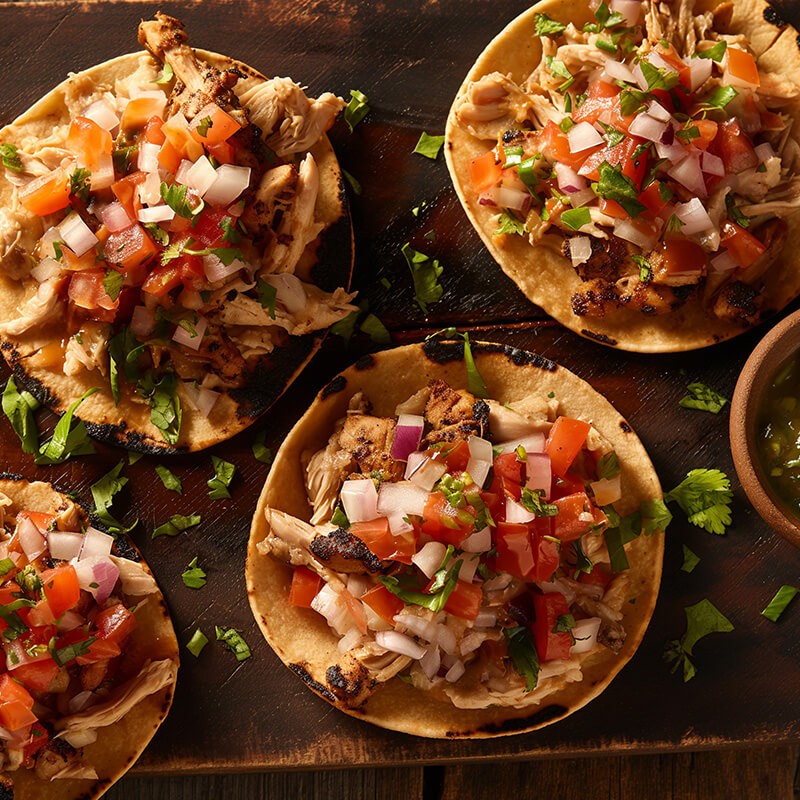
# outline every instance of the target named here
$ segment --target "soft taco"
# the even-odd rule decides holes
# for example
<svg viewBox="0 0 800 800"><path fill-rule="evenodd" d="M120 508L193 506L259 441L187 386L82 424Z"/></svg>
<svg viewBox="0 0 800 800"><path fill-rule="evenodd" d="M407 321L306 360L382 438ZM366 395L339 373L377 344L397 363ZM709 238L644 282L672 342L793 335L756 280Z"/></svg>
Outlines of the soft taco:
<svg viewBox="0 0 800 800"><path fill-rule="evenodd" d="M328 92L313 100L289 78L270 79L226 56L190 48L180 22L161 13L139 27L139 40L149 52L125 55L71 76L0 132L4 168L0 184L0 340L3 354L21 383L48 406L62 412L92 386L103 387L77 409L93 435L139 450L198 450L228 438L247 426L281 394L317 350L328 327L351 312L352 233L338 163L325 133L345 103Z"/></svg>
<svg viewBox="0 0 800 800"><path fill-rule="evenodd" d="M573 373L534 354L495 344L472 344L473 365L460 344L430 342L386 351L363 359L330 382L282 444L256 509L248 550L247 581L250 604L265 637L282 661L313 691L344 712L386 728L429 737L488 737L536 729L571 714L604 690L638 647L655 605L662 567L664 510L658 478L637 435L607 401ZM469 390L479 374L486 385L482 400Z"/></svg>
<svg viewBox="0 0 800 800"><path fill-rule="evenodd" d="M800 56L794 30L777 28L766 4L757 0L718 3L714 0L571 2L544 0L511 22L484 50L461 87L449 115L446 134L446 161L463 207L494 258L530 300L566 326L588 338L626 350L648 352L684 351L726 340L783 308L800 293L800 275L795 254L800 242Z"/></svg>
<svg viewBox="0 0 800 800"><path fill-rule="evenodd" d="M0 483L0 639L4 653L0 678L0 797L6 800L67 800L99 797L130 767L148 743L170 709L178 670L178 645L164 600L150 571L124 533L115 538L93 527L84 509L46 483L2 475Z"/></svg>

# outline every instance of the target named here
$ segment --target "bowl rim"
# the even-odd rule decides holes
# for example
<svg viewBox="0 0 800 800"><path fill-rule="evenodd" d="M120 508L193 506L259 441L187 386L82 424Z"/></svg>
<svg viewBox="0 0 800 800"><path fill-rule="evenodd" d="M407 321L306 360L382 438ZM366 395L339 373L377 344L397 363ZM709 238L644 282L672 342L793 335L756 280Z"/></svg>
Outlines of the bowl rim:
<svg viewBox="0 0 800 800"><path fill-rule="evenodd" d="M741 484L751 504L766 523L796 547L800 547L800 517L793 515L784 502L773 489L761 465L756 445L756 416L764 390L780 365L794 353L800 352L800 309L786 317L766 334L756 346L746 361L737 381L731 403L729 426L731 448L734 465Z"/></svg>

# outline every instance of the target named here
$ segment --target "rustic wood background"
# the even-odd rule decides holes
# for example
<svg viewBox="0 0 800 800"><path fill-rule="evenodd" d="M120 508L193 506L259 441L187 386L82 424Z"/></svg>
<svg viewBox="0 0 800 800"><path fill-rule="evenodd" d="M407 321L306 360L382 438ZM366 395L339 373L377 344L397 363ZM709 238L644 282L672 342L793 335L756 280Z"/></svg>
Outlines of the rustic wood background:
<svg viewBox="0 0 800 800"><path fill-rule="evenodd" d="M462 213L441 158L435 163L411 153L421 131L441 134L448 106L468 68L491 36L529 4L523 0L421 0L416 3L360 0L172 3L112 2L0 3L0 122L9 121L71 71L135 49L136 23L159 8L184 20L193 44L235 56L267 74L291 75L313 91L361 89L369 96L372 112L352 136L340 122L331 135L343 166L363 184L363 196L351 197L358 250L354 283L400 345L445 325L460 325L479 337L530 349L564 364L603 392L632 423L648 448L666 489L693 467L718 467L730 474L736 493L733 526L726 537L715 537L676 519L669 531L662 594L651 626L638 654L605 693L580 713L540 733L485 742L433 742L375 729L337 713L311 694L282 666L259 635L245 599L243 566L250 516L267 471L249 452L253 434L264 428L273 451L320 386L373 344L359 336L348 347L332 336L304 374L256 427L212 451L238 466L232 501L209 501L205 482L213 475L209 452L173 459L169 465L184 482L183 498L164 490L148 457L125 469L132 482L117 507L126 519L142 518L134 536L162 584L182 643L199 624L210 636L216 623L241 629L254 655L241 665L212 643L197 660L185 651L174 710L131 775L107 795L112 798L268 797L461 798L500 796L646 798L792 798L799 731L797 608L775 626L758 615L778 585L797 581L797 552L767 528L745 502L730 461L726 414L715 417L676 405L690 379L703 381L730 397L740 368L764 330L754 331L710 351L673 356L642 356L614 352L557 327L524 298L492 262ZM661 663L662 644L685 628L682 608L707 596L735 623L734 633L712 637L697 646L698 677L685 685ZM98 444L98 456L37 469L1 419L2 468L56 483L90 498L88 487L125 454ZM443 262L444 297L427 318L413 305L410 279L399 248L406 241ZM204 524L174 539L150 540L151 529L175 512L201 512ZM210 578L200 592L184 587L179 575L195 555ZM175 773L254 772L360 765L368 768L343 771L175 777ZM703 559L691 576L680 572L682 542ZM40 427L50 430L53 415L40 411ZM410 209L426 202L418 218Z"/></svg>

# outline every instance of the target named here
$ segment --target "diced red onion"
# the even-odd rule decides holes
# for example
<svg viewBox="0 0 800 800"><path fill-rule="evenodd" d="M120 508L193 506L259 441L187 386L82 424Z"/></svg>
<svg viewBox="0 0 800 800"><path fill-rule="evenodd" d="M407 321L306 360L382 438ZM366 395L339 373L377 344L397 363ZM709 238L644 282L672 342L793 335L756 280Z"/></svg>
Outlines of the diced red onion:
<svg viewBox="0 0 800 800"><path fill-rule="evenodd" d="M598 506L605 506L613 503L617 501L621 498L621 476L619 473L610 479L600 479L590 484L595 497L595 501Z"/></svg>
<svg viewBox="0 0 800 800"><path fill-rule="evenodd" d="M409 637L394 631L379 631L375 633L375 640L378 645L389 651L404 655L416 660L421 658L426 654L426 649Z"/></svg>
<svg viewBox="0 0 800 800"><path fill-rule="evenodd" d="M591 256L592 251L590 238L587 236L574 236L569 239L569 248L570 256L573 266L577 266L587 261Z"/></svg>
<svg viewBox="0 0 800 800"><path fill-rule="evenodd" d="M31 269L31 274L37 282L42 283L58 275L61 271L61 267L57 261L49 257L46 257Z"/></svg>
<svg viewBox="0 0 800 800"><path fill-rule="evenodd" d="M79 115L83 117L92 120L104 130L111 131L119 125L119 118L115 110L104 97L88 105Z"/></svg>
<svg viewBox="0 0 800 800"><path fill-rule="evenodd" d="M543 490L545 500L550 498L552 479L552 472L550 456L544 453L540 453L528 452L526 464L526 487L534 492Z"/></svg>
<svg viewBox="0 0 800 800"><path fill-rule="evenodd" d="M520 190L512 187L500 186L496 190L495 195L498 205L504 208L513 210L524 211L529 207L532 199L530 192Z"/></svg>
<svg viewBox="0 0 800 800"><path fill-rule="evenodd" d="M56 622L58 633L66 633L84 624L85 620L81 615L73 611L65 611L62 615Z"/></svg>
<svg viewBox="0 0 800 800"><path fill-rule="evenodd" d="M82 547L78 557L79 562L85 559L109 557L114 540L113 537L90 526L84 537Z"/></svg>
<svg viewBox="0 0 800 800"><path fill-rule="evenodd" d="M116 564L109 559L99 559L94 565L93 570L95 587L90 585L89 590L94 595L96 602L101 604L105 602L112 593L120 574L119 569Z"/></svg>
<svg viewBox="0 0 800 800"><path fill-rule="evenodd" d="M493 194L491 197L486 193L484 193L479 196L479 205L484 206L496 207L498 205L493 198Z"/></svg>
<svg viewBox="0 0 800 800"><path fill-rule="evenodd" d="M471 553L479 553L488 552L492 546L491 529L488 526L472 534L462 543L461 548L464 552Z"/></svg>
<svg viewBox="0 0 800 800"><path fill-rule="evenodd" d="M412 558L412 562L430 579L442 564L446 550L445 546L441 543L436 541L432 541L425 544Z"/></svg>
<svg viewBox="0 0 800 800"><path fill-rule="evenodd" d="M293 314L303 310L307 303L307 296L301 281L293 274L284 273L284 274L269 275L265 276L264 280L276 289L276 301L286 308L289 313Z"/></svg>
<svg viewBox="0 0 800 800"><path fill-rule="evenodd" d="M152 332L155 326L155 313L145 306L141 305L135 307L132 314L130 325L131 332L138 337L148 337Z"/></svg>
<svg viewBox="0 0 800 800"><path fill-rule="evenodd" d="M765 142L758 145L754 148L755 153L758 158L760 163L764 163L774 156L775 152L769 142Z"/></svg>
<svg viewBox="0 0 800 800"><path fill-rule="evenodd" d="M28 560L33 561L46 550L47 546L45 539L38 527L32 522L30 518L26 517L21 522L19 526L18 533L20 544Z"/></svg>
<svg viewBox="0 0 800 800"><path fill-rule="evenodd" d="M584 121L579 123L571 128L567 135L571 153L581 152L585 150L602 144L604 140L598 131L589 123Z"/></svg>
<svg viewBox="0 0 800 800"><path fill-rule="evenodd" d="M650 237L635 226L631 220L626 219L615 221L614 234L620 238L624 239L631 242L644 249L651 249L656 246L657 240L655 237Z"/></svg>
<svg viewBox="0 0 800 800"><path fill-rule="evenodd" d="M606 59L604 66L605 73L613 80L619 80L634 83L636 82L635 78L629 67L624 64L613 59Z"/></svg>
<svg viewBox="0 0 800 800"><path fill-rule="evenodd" d="M398 418L390 451L390 455L394 460L406 461L410 453L416 451L421 440L425 422L421 415L401 414Z"/></svg>
<svg viewBox="0 0 800 800"><path fill-rule="evenodd" d="M665 132L669 126L665 122L657 120L645 113L638 114L629 127L630 134L635 135L655 143L660 143Z"/></svg>
<svg viewBox="0 0 800 800"><path fill-rule="evenodd" d="M152 174L158 174L160 166L158 156L161 150L161 145L155 144L144 140L139 146L138 159L138 167L141 171Z"/></svg>
<svg viewBox="0 0 800 800"><path fill-rule="evenodd" d="M675 214L682 223L681 233L688 236L708 230L714 227L713 223L702 203L696 196L686 203L675 205Z"/></svg>
<svg viewBox="0 0 800 800"><path fill-rule="evenodd" d="M355 598L360 598L373 587L370 582L365 576L354 573L348 576L347 583L347 589Z"/></svg>
<svg viewBox="0 0 800 800"><path fill-rule="evenodd" d="M520 504L507 496L506 501L506 521L510 523L527 523L531 521L536 517L535 513L529 511Z"/></svg>
<svg viewBox="0 0 800 800"><path fill-rule="evenodd" d="M725 169L723 160L719 157L707 151L703 151L701 158L701 165L703 172L711 175L720 176L725 176Z"/></svg>
<svg viewBox="0 0 800 800"><path fill-rule="evenodd" d="M199 195L203 196L211 187L217 178L217 173L207 157L203 154L187 171L185 177L186 185L195 190Z"/></svg>
<svg viewBox="0 0 800 800"><path fill-rule="evenodd" d="M501 573L486 581L483 585L483 589L486 591L501 591L508 587L513 579L511 575L506 573Z"/></svg>
<svg viewBox="0 0 800 800"><path fill-rule="evenodd" d="M648 91L648 84L639 64L640 63L636 63L632 68L632 72L634 76L635 80L641 90Z"/></svg>
<svg viewBox="0 0 800 800"><path fill-rule="evenodd" d="M203 255L203 266L205 275L209 282L213 283L224 279L248 266L238 259L234 259L228 267L214 254ZM267 278L275 278L280 276L267 276Z"/></svg>
<svg viewBox="0 0 800 800"><path fill-rule="evenodd" d="M446 471L446 464L442 461L432 459L426 453L410 453L408 459L404 478L428 491L432 490L434 485L442 476Z"/></svg>
<svg viewBox="0 0 800 800"><path fill-rule="evenodd" d="M430 645L426 650L425 654L418 660L421 668L428 679L432 680L437 674L441 665L441 657L439 649L437 645Z"/></svg>
<svg viewBox="0 0 800 800"><path fill-rule="evenodd" d="M55 559L69 561L78 556L83 545L84 538L84 534L79 533L56 531L50 531L46 532L47 546L51 557Z"/></svg>
<svg viewBox="0 0 800 800"><path fill-rule="evenodd" d="M577 173L574 169L563 163L555 163L555 171L559 187L562 192L571 194L586 189L586 182L584 178Z"/></svg>
<svg viewBox="0 0 800 800"><path fill-rule="evenodd" d="M77 713L88 706L96 696L93 691L82 691L70 699L68 703L68 709L71 715Z"/></svg>
<svg viewBox="0 0 800 800"><path fill-rule="evenodd" d="M689 155L689 151L678 143L656 143L656 148L659 158L668 159L671 163L672 167L685 161Z"/></svg>
<svg viewBox="0 0 800 800"><path fill-rule="evenodd" d="M570 654L577 654L592 651L597 645L597 637L602 620L598 617L592 617L577 621L571 632L575 640L575 644L570 649Z"/></svg>
<svg viewBox="0 0 800 800"><path fill-rule="evenodd" d="M131 226L133 222L130 218L124 206L119 202L113 202L102 209L99 214L101 220L111 233L117 233Z"/></svg>
<svg viewBox="0 0 800 800"><path fill-rule="evenodd" d="M193 382L184 382L184 387L191 401L202 416L207 418L220 397L220 393L203 386L195 387Z"/></svg>
<svg viewBox="0 0 800 800"><path fill-rule="evenodd" d="M243 200L241 200L228 207L227 214L234 217L239 217L243 215L244 211L245 204Z"/></svg>
<svg viewBox="0 0 800 800"><path fill-rule="evenodd" d="M249 185L251 168L236 165L222 164L216 170L216 179L204 196L204 200L211 205L227 206L234 202Z"/></svg>
<svg viewBox="0 0 800 800"><path fill-rule="evenodd" d="M174 331L172 339L176 342L189 348L196 351L200 348L208 323L204 317L200 316L193 324L194 332L194 336L182 326L178 325Z"/></svg>
<svg viewBox="0 0 800 800"><path fill-rule="evenodd" d="M350 522L366 522L376 519L378 515L377 510L378 495L372 479L361 479L359 480L348 480L344 482L340 493L340 497L347 517Z"/></svg>
<svg viewBox="0 0 800 800"><path fill-rule="evenodd" d="M738 264L728 250L725 250L711 260L710 265L713 271L720 273L731 271L737 268Z"/></svg>
<svg viewBox="0 0 800 800"><path fill-rule="evenodd" d="M61 236L66 245L79 257L83 255L95 246L98 242L97 238L77 213L71 213L59 226Z"/></svg>
<svg viewBox="0 0 800 800"><path fill-rule="evenodd" d="M388 517L394 514L407 515L417 515L422 516L428 497L428 491L408 481L399 482L383 482L378 493L377 508L377 515Z"/></svg>
<svg viewBox="0 0 800 800"><path fill-rule="evenodd" d="M143 223L154 223L169 222L173 220L175 216L175 211L165 204L160 204L150 207L140 209L137 213L138 220Z"/></svg>

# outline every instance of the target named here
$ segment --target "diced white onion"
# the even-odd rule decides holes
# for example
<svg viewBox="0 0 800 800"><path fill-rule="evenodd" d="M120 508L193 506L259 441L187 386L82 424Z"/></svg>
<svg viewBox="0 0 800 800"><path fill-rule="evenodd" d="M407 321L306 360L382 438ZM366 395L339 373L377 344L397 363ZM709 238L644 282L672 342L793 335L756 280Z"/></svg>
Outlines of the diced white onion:
<svg viewBox="0 0 800 800"><path fill-rule="evenodd" d="M333 590L329 584L325 583L321 589L311 602L311 608L321 614L326 620L329 626L339 634L344 635L352 626L352 622L343 598Z"/></svg>
<svg viewBox="0 0 800 800"><path fill-rule="evenodd" d="M667 129L667 123L653 118L649 114L643 113L636 116L629 128L630 133L655 143L660 143Z"/></svg>
<svg viewBox="0 0 800 800"><path fill-rule="evenodd" d="M497 613L496 609L485 608L480 610L474 622L475 627L494 627L497 622Z"/></svg>
<svg viewBox="0 0 800 800"><path fill-rule="evenodd" d="M195 387L194 382L189 381L184 383L184 387L191 401L202 416L207 418L214 406L221 396L220 393L203 386Z"/></svg>
<svg viewBox="0 0 800 800"><path fill-rule="evenodd" d="M471 553L481 553L489 551L492 546L491 529L487 526L481 530L473 533L462 543L461 548L464 552Z"/></svg>
<svg viewBox="0 0 800 800"><path fill-rule="evenodd" d="M65 611L56 623L57 629L59 633L64 633L81 626L85 621L81 615L73 611Z"/></svg>
<svg viewBox="0 0 800 800"><path fill-rule="evenodd" d="M439 631L443 626L425 618L412 613L408 611L403 611L395 615L393 619L396 625L401 625L404 631L409 631L415 635L431 643L438 643L439 635Z"/></svg>
<svg viewBox="0 0 800 800"><path fill-rule="evenodd" d="M597 199L597 196L592 189L587 187L587 188L571 194L569 195L570 203L573 208L577 208L585 205Z"/></svg>
<svg viewBox="0 0 800 800"><path fill-rule="evenodd" d="M426 654L426 649L409 637L394 631L378 631L375 635L375 640L378 645L389 651L404 655L414 659L419 659Z"/></svg>
<svg viewBox="0 0 800 800"><path fill-rule="evenodd" d="M108 557L110 555L114 540L112 536L102 532L93 527L90 527L83 538L83 542L81 550L78 557L79 562L87 559Z"/></svg>
<svg viewBox="0 0 800 800"><path fill-rule="evenodd" d="M647 114L654 119L663 122L671 122L672 118L670 112L659 103L653 99L647 107Z"/></svg>
<svg viewBox="0 0 800 800"><path fill-rule="evenodd" d="M111 131L119 125L119 118L115 110L106 98L102 98L87 106L80 114L80 116L92 120L104 130Z"/></svg>
<svg viewBox="0 0 800 800"><path fill-rule="evenodd" d="M682 223L681 233L688 236L693 234L698 233L711 229L714 225L711 219L701 201L696 197L685 203L675 205L675 214Z"/></svg>
<svg viewBox="0 0 800 800"><path fill-rule="evenodd" d="M111 233L117 233L131 226L133 222L129 216L125 208L119 201L108 204L98 213L101 220Z"/></svg>
<svg viewBox="0 0 800 800"><path fill-rule="evenodd" d="M135 307L132 314L130 325L131 332L138 337L148 337L152 332L155 326L155 315L153 311L142 305Z"/></svg>
<svg viewBox="0 0 800 800"><path fill-rule="evenodd" d="M353 627L348 630L338 643L337 648L340 653L343 653L353 649L360 644L363 637L361 633L357 627Z"/></svg>
<svg viewBox="0 0 800 800"><path fill-rule="evenodd" d="M467 441L471 458L484 461L491 463L493 459L493 454L492 443L488 440L474 435L470 435Z"/></svg>
<svg viewBox="0 0 800 800"><path fill-rule="evenodd" d="M508 586L514 578L509 574L505 573L501 573L486 581L483 585L483 589L487 592L494 591L501 591L508 587Z"/></svg>
<svg viewBox="0 0 800 800"><path fill-rule="evenodd" d="M531 521L536 517L535 513L529 511L520 504L510 498L506 498L506 521L510 523L527 523Z"/></svg>
<svg viewBox="0 0 800 800"><path fill-rule="evenodd" d="M590 238L587 236L574 236L569 239L569 248L570 256L573 266L577 266L587 261L591 256L592 251Z"/></svg>
<svg viewBox="0 0 800 800"><path fill-rule="evenodd" d="M711 260L710 265L713 271L720 273L731 271L737 268L738 264L728 250L725 250Z"/></svg>
<svg viewBox="0 0 800 800"><path fill-rule="evenodd" d="M725 169L723 160L719 157L707 151L703 151L701 158L701 166L703 171L708 174L718 176L725 176Z"/></svg>
<svg viewBox="0 0 800 800"><path fill-rule="evenodd" d="M668 159L672 166L679 164L687 159L690 152L679 143L664 144L657 141L656 150L659 158Z"/></svg>
<svg viewBox="0 0 800 800"><path fill-rule="evenodd" d="M418 567L425 575L429 579L433 577L434 573L438 570L442 563L446 552L446 547L441 542L431 541L422 546L418 552L412 558L412 563Z"/></svg>
<svg viewBox="0 0 800 800"><path fill-rule="evenodd" d="M160 165L158 158L161 149L161 145L155 144L144 140L139 146L138 159L138 167L141 171L152 174L158 174Z"/></svg>
<svg viewBox="0 0 800 800"><path fill-rule="evenodd" d="M347 583L347 589L355 598L360 598L372 588L373 588L370 582L365 576L353 573L348 576Z"/></svg>
<svg viewBox="0 0 800 800"><path fill-rule="evenodd" d="M399 513L388 515L389 528L392 534L396 536L404 534L413 531L414 529L413 525L408 522L405 514Z"/></svg>
<svg viewBox="0 0 800 800"><path fill-rule="evenodd" d="M512 187L500 186L495 189L495 197L498 206L508 209L522 211L528 208L532 199L530 194L527 190L523 191Z"/></svg>
<svg viewBox="0 0 800 800"><path fill-rule="evenodd" d="M37 282L42 283L58 275L61 271L61 267L55 259L48 257L41 261L31 269L31 274Z"/></svg>
<svg viewBox="0 0 800 800"><path fill-rule="evenodd" d="M552 469L550 456L545 453L536 453L528 451L526 465L526 487L534 492L543 491L545 500L549 500L551 491L552 481Z"/></svg>
<svg viewBox="0 0 800 800"><path fill-rule="evenodd" d="M84 534L71 532L53 531L46 532L47 546L51 557L55 559L69 561L78 556L81 550L84 538Z"/></svg>
<svg viewBox="0 0 800 800"><path fill-rule="evenodd" d="M175 181L180 184L187 185L187 176L193 165L193 162L187 159L182 159L175 174Z"/></svg>
<svg viewBox="0 0 800 800"><path fill-rule="evenodd" d="M465 665L461 660L457 660L450 668L445 675L445 678L448 682L453 683L460 679L465 674Z"/></svg>
<svg viewBox="0 0 800 800"><path fill-rule="evenodd" d="M200 348L208 323L204 317L200 316L193 324L194 331L194 335L179 324L174 331L172 339L176 342L189 348L196 351Z"/></svg>
<svg viewBox="0 0 800 800"><path fill-rule="evenodd" d="M139 221L143 223L155 223L168 222L174 219L175 215L174 210L165 204L160 204L150 207L140 209L137 214Z"/></svg>
<svg viewBox="0 0 800 800"><path fill-rule="evenodd" d="M668 170L668 175L680 183L695 195L695 200L699 197L707 197L707 191L701 170L699 164L699 155L693 154L679 164L672 167ZM681 231L685 234L685 228Z"/></svg>
<svg viewBox="0 0 800 800"><path fill-rule="evenodd" d="M428 497L428 491L408 481L383 482L378 493L377 513L381 516L390 517L394 514L422 516Z"/></svg>
<svg viewBox="0 0 800 800"><path fill-rule="evenodd" d="M626 28L635 26L638 22L641 9L641 4L640 0L611 0L610 5L611 10L622 14Z"/></svg>
<svg viewBox="0 0 800 800"><path fill-rule="evenodd" d="M409 454L404 477L413 483L429 492L432 491L434 485L444 474L447 468L445 462L432 459L427 454L420 452Z"/></svg>
<svg viewBox="0 0 800 800"><path fill-rule="evenodd" d="M238 259L234 259L228 267L214 254L203 255L203 266L205 275L209 282L213 283L228 277L242 269L248 266ZM274 278L279 276L267 276L267 278Z"/></svg>
<svg viewBox="0 0 800 800"><path fill-rule="evenodd" d="M614 234L621 238L645 249L652 249L657 244L657 238L648 236L640 230L628 219L624 219L615 221Z"/></svg>
<svg viewBox="0 0 800 800"><path fill-rule="evenodd" d="M603 143L603 137L596 131L592 125L585 121L579 123L571 128L567 134L570 150L573 153L580 152Z"/></svg>
<svg viewBox="0 0 800 800"><path fill-rule="evenodd" d="M606 59L604 66L604 70L609 77L615 80L620 80L632 83L636 82L634 75L626 65L613 59Z"/></svg>
<svg viewBox="0 0 800 800"><path fill-rule="evenodd" d="M377 509L378 495L372 479L358 479L356 480L348 480L343 483L340 495L346 516L350 522L364 522L374 520L378 516Z"/></svg>
<svg viewBox="0 0 800 800"><path fill-rule="evenodd" d="M142 203L152 206L159 205L162 201L160 190L161 182L158 172L150 172L143 182L138 185L138 192Z"/></svg>
<svg viewBox="0 0 800 800"><path fill-rule="evenodd" d="M759 160L760 163L764 163L774 156L775 152L770 143L765 142L755 146L754 151Z"/></svg>
<svg viewBox="0 0 800 800"><path fill-rule="evenodd" d="M203 155L196 161L186 173L185 179L188 186L193 189L202 196L209 190L217 178L217 173L207 157Z"/></svg>
<svg viewBox="0 0 800 800"><path fill-rule="evenodd" d="M573 654L588 652L596 647L597 643L597 637L602 620L598 617L590 617L592 618L582 619L577 621L571 632L575 640L575 644L570 648L570 653Z"/></svg>
<svg viewBox="0 0 800 800"><path fill-rule="evenodd" d="M502 442L495 446L496 450L500 454L515 452L521 445L527 453L539 453L543 452L545 444L545 435L539 431L528 435L523 435L511 441Z"/></svg>
<svg viewBox="0 0 800 800"><path fill-rule="evenodd" d="M466 467L466 471L478 487L483 488L491 468L491 463L473 458L470 458Z"/></svg>
<svg viewBox="0 0 800 800"><path fill-rule="evenodd" d="M306 293L301 281L294 274L284 273L285 274L270 275L264 276L264 280L276 289L276 302L282 305L290 314L294 314L304 309L308 301Z"/></svg>
<svg viewBox="0 0 800 800"><path fill-rule="evenodd" d="M459 651L462 656L473 652L480 647L484 639L484 637L477 633L469 633L463 637L460 643Z"/></svg>
<svg viewBox="0 0 800 800"><path fill-rule="evenodd" d="M621 476L619 473L610 479L600 479L590 484L595 498L596 505L603 506L616 502L621 498Z"/></svg>
<svg viewBox="0 0 800 800"><path fill-rule="evenodd" d="M432 680L437 674L441 665L441 655L438 646L432 645L427 648L425 653L419 661L421 668L428 679Z"/></svg>
<svg viewBox="0 0 800 800"><path fill-rule="evenodd" d="M111 186L116 181L112 155L103 153L98 156L98 163L92 171L91 169L90 184L91 191L97 191Z"/></svg>
<svg viewBox="0 0 800 800"><path fill-rule="evenodd" d="M74 252L76 256L81 257L98 243L98 239L77 213L71 213L67 217L59 226L61 236L68 248Z"/></svg>
<svg viewBox="0 0 800 800"><path fill-rule="evenodd" d="M234 165L222 164L216 170L216 179L204 196L204 200L211 205L226 206L234 202L249 185L251 171L249 167Z"/></svg>
<svg viewBox="0 0 800 800"><path fill-rule="evenodd" d="M559 187L561 191L571 195L586 189L587 185L585 179L577 173L574 169L563 163L555 163L555 171Z"/></svg>
<svg viewBox="0 0 800 800"><path fill-rule="evenodd" d="M33 561L46 550L47 545L44 537L38 527L32 522L30 518L25 517L20 524L18 531L19 541L25 554L29 561Z"/></svg>
<svg viewBox="0 0 800 800"><path fill-rule="evenodd" d="M688 57L684 60L690 69L690 74L691 90L695 91L710 78L713 65L711 59L703 58L692 58Z"/></svg>
<svg viewBox="0 0 800 800"><path fill-rule="evenodd" d="M81 691L69 700L68 705L68 709L71 714L77 713L87 707L95 696L94 692L90 691Z"/></svg>

